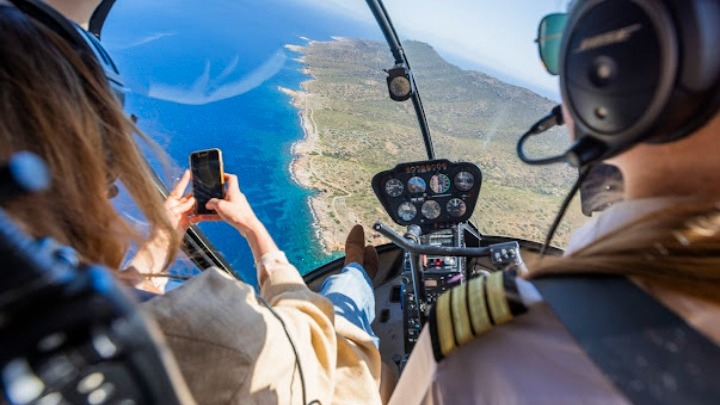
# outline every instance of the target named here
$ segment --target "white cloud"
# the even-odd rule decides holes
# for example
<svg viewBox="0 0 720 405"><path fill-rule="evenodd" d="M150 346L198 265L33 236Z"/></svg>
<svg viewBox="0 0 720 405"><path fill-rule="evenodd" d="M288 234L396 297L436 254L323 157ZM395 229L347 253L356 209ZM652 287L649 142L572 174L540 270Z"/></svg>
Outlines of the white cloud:
<svg viewBox="0 0 720 405"><path fill-rule="evenodd" d="M108 41L105 41L105 47L113 52L131 49L154 42L158 40L176 35L176 33L170 32L158 32L144 37L138 38L132 41L113 41L112 38Z"/></svg>
<svg viewBox="0 0 720 405"><path fill-rule="evenodd" d="M201 105L235 97L253 90L278 73L286 62L287 56L281 49L248 74L238 80L222 83L225 79L233 74L237 68L240 55L235 55L219 76L211 78L211 65L210 60L206 59L203 73L190 85L186 87L157 82L151 82L148 89L148 97L190 105Z"/></svg>

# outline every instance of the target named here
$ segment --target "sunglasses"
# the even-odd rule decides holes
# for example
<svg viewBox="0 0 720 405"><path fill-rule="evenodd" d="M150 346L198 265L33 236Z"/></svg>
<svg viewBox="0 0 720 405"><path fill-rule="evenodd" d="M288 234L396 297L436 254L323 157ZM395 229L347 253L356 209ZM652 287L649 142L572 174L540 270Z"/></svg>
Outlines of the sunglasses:
<svg viewBox="0 0 720 405"><path fill-rule="evenodd" d="M538 46L538 51L542 62L548 72L553 75L558 75L559 71L560 45L561 47L562 36L567 20L567 14L563 13L554 13L543 17L538 28L538 35L535 41Z"/></svg>

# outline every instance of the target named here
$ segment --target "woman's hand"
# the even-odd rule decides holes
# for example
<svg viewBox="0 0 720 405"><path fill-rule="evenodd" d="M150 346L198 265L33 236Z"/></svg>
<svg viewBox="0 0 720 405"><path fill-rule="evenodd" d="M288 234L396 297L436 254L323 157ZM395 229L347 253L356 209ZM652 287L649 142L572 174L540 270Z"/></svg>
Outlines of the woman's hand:
<svg viewBox="0 0 720 405"><path fill-rule="evenodd" d="M246 238L251 250L257 266L258 279L261 286L269 276L265 267L257 264L264 255L279 250L277 246L265 227L256 216L249 204L246 197L240 190L237 176L226 173L224 177L226 185L226 193L224 199L210 199L206 205L206 208L214 210L218 216L234 227Z"/></svg>
<svg viewBox="0 0 720 405"><path fill-rule="evenodd" d="M200 216L194 215L195 209L195 200L192 194L184 194L191 179L191 172L186 170L179 181L170 193L164 203L167 217L177 234L181 238L191 224L204 220L212 220L218 218L217 216ZM134 257L130 260L128 270L132 274L142 275L144 277L149 274L156 274L161 272L169 253L170 235L160 232L140 246ZM158 288L163 290L168 278L156 278L151 281ZM149 279L139 279L137 287L148 290L142 283L149 284Z"/></svg>
<svg viewBox="0 0 720 405"><path fill-rule="evenodd" d="M249 233L253 232L263 227L250 206L245 196L240 190L237 176L232 174L225 173L224 177L227 189L224 199L210 199L206 205L206 208L214 210L220 218L224 220L237 229L243 236L247 237Z"/></svg>
<svg viewBox="0 0 720 405"><path fill-rule="evenodd" d="M195 209L195 200L191 193L184 194L191 178L191 171L185 170L180 180L169 194L164 204L168 218L171 224L178 234L182 236L191 224L203 220L199 215L196 219L194 215Z"/></svg>

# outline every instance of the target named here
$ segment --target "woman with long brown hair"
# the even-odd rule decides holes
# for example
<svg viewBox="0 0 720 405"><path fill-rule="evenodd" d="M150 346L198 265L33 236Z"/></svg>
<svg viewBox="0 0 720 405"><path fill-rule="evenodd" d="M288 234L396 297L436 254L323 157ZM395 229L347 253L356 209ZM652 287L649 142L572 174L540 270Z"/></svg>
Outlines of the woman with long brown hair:
<svg viewBox="0 0 720 405"><path fill-rule="evenodd" d="M290 263L253 212L234 175L226 175L226 198L211 200L207 206L219 214L213 218L194 216L195 200L184 192L191 176L187 171L164 203L153 183L134 136L152 145L125 116L94 56L77 48L44 20L24 14L12 4L32 6L43 13L55 13L36 0L0 0L0 161L19 151L32 151L46 161L52 176L52 186L45 192L3 203L3 207L29 234L37 238L48 236L75 249L83 262L101 264L118 271L132 242L141 247L138 255L131 263L137 276L167 268L173 260L182 234L191 221L221 219L236 228L248 241L256 262L261 296L256 295L253 287L233 279L216 269L209 269L179 288L145 302L142 307L156 319L198 404L273 403L379 403L380 356L367 319L360 323L336 311L331 298L310 291L297 270ZM351 231L346 246L348 267L334 279L349 282L355 290L372 297L372 283L362 265L372 274L377 268L377 254L372 246L365 247L362 227ZM115 181L120 180L145 216L150 228L148 234L139 233L114 209L108 198ZM375 316L371 305L357 304L366 316Z"/></svg>
<svg viewBox="0 0 720 405"><path fill-rule="evenodd" d="M148 220L151 235L163 232L168 235L172 251L178 246L178 238L165 213L163 201L150 180L147 166L130 134L137 133L131 121L125 116L108 88L101 68L90 59L92 55L79 55L66 41L39 24L35 24L20 12L6 5L0 27L0 51L3 56L0 75L0 159L6 160L15 152L23 150L34 152L46 161L52 173L52 185L48 191L13 201L6 209L23 224L29 233L36 237L51 235L60 243L74 247L84 261L101 263L111 268L119 268L131 242L140 240L140 234L118 215L107 196L110 186L119 177Z"/></svg>

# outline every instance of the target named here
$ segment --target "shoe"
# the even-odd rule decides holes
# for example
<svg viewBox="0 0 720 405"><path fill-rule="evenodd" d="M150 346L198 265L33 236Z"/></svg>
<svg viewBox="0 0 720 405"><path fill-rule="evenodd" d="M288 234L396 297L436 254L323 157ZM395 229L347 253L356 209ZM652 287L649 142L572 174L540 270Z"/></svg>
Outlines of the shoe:
<svg viewBox="0 0 720 405"><path fill-rule="evenodd" d="M364 262L363 266L367 274L370 279L374 284L377 282L376 278L378 273L379 265L379 258L377 252L373 246L368 245L364 249Z"/></svg>
<svg viewBox="0 0 720 405"><path fill-rule="evenodd" d="M364 254L365 240L363 227L358 224L353 227L347 237L345 244L345 265L355 262L363 266L364 258Z"/></svg>

